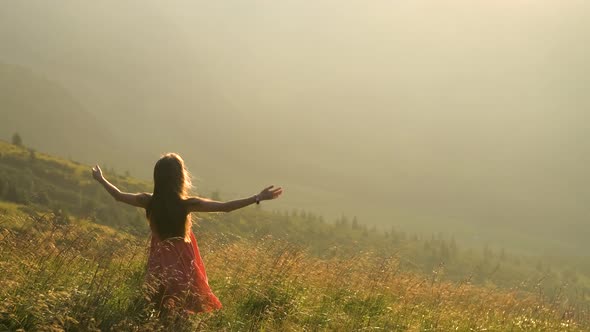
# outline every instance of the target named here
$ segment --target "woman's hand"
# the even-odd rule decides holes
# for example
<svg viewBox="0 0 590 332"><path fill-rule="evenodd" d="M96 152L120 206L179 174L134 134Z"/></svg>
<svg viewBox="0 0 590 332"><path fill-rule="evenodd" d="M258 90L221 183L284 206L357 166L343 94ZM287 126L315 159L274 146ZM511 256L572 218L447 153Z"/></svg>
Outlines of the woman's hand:
<svg viewBox="0 0 590 332"><path fill-rule="evenodd" d="M100 165L95 165L92 169L92 175L95 180L99 182L102 182L104 179L102 172L99 166Z"/></svg>
<svg viewBox="0 0 590 332"><path fill-rule="evenodd" d="M269 200L277 198L282 194L283 190L281 187L275 188L274 189L274 185L268 186L270 187L265 188L260 192L258 196L261 201L264 200Z"/></svg>

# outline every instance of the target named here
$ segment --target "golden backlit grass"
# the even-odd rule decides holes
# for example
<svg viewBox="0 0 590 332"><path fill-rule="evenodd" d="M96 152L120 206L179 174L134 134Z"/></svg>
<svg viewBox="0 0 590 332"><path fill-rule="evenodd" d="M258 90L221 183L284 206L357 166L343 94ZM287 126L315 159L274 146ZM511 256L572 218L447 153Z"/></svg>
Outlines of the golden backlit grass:
<svg viewBox="0 0 590 332"><path fill-rule="evenodd" d="M44 217L0 217L0 330L104 330L127 331L162 330L252 331L382 330L390 331L590 331L590 315L582 308L572 308L527 292L474 286L467 281L459 283L441 282L444 266L429 275L419 275L400 271L396 256L384 257L367 252L351 256L336 255L330 259L320 259L308 254L304 249L282 240L268 237L257 240L226 241L222 234L202 234L200 245L212 288L224 305L223 310L174 320L158 318L158 314L144 299L142 289L147 241L87 223L59 223L49 215Z"/></svg>

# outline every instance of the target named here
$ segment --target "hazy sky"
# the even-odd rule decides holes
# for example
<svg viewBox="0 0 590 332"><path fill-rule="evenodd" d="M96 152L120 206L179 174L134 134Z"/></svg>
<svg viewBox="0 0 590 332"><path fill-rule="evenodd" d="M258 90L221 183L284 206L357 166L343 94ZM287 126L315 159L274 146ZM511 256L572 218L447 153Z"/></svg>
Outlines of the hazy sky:
<svg viewBox="0 0 590 332"><path fill-rule="evenodd" d="M147 179L157 154L170 150L182 152L205 188L220 188L235 195L250 193L269 180L286 184L288 191L279 207L295 206L329 214L359 215L364 222L445 229L452 233L455 225L471 225L536 234L560 234L562 241L584 241L580 232L589 232L590 181L588 176L590 137L590 59L590 3L584 0L552 1L513 0L485 1L174 1L28 2L4 0L0 4L0 62L25 65L63 84L124 144L137 153L137 164L125 163Z"/></svg>

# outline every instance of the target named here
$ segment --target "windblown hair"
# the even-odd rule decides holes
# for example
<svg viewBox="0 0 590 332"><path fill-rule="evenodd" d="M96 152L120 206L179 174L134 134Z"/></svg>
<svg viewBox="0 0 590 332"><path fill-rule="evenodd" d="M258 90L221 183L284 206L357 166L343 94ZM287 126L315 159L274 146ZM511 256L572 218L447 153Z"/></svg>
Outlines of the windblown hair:
<svg viewBox="0 0 590 332"><path fill-rule="evenodd" d="M191 186L190 175L186 169L182 158L177 153L169 153L162 156L157 162L154 168L154 186L153 195L147 207L146 212L152 231L156 233L160 240L176 237L184 238L186 242L190 241L189 232L191 225L190 214L183 203L188 196L188 192Z"/></svg>

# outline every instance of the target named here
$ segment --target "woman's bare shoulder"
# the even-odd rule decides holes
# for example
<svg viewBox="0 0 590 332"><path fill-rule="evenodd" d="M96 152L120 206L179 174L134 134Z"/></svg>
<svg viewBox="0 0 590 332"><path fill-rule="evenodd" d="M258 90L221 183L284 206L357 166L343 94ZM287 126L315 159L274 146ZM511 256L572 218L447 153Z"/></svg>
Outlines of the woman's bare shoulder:
<svg viewBox="0 0 590 332"><path fill-rule="evenodd" d="M183 204L187 209L190 212L196 212L200 210L200 208L205 200L205 199L202 198L197 196L190 196L183 199Z"/></svg>
<svg viewBox="0 0 590 332"><path fill-rule="evenodd" d="M197 196L190 196L183 199L183 203L186 205L191 205L200 204L203 200L203 199Z"/></svg>
<svg viewBox="0 0 590 332"><path fill-rule="evenodd" d="M144 192L142 193L138 193L137 196L138 200L143 204L141 205L147 208L147 207L149 204L153 195L152 193Z"/></svg>

